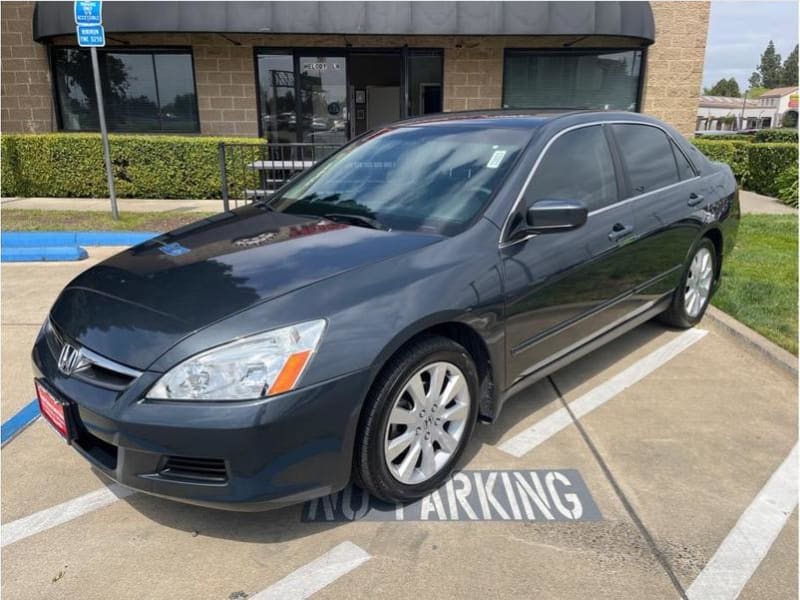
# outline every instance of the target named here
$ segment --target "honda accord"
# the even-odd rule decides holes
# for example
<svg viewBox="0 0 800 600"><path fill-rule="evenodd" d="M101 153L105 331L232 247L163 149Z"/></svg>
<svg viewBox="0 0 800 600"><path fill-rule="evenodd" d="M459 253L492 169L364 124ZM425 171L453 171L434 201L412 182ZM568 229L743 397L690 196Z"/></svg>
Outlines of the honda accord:
<svg viewBox="0 0 800 600"><path fill-rule="evenodd" d="M699 322L719 282L722 262L734 244L739 217L737 184L728 166L708 160L670 126L640 114L607 112L551 114L490 111L482 113L454 113L403 121L361 136L292 180L267 199L196 222L129 249L82 273L61 292L32 350L41 413L72 447L104 474L132 489L200 505L243 510L271 508L335 492L352 480L378 498L397 503L418 498L443 484L462 455L477 421L494 422L507 399L526 386L655 316L680 329Z"/></svg>

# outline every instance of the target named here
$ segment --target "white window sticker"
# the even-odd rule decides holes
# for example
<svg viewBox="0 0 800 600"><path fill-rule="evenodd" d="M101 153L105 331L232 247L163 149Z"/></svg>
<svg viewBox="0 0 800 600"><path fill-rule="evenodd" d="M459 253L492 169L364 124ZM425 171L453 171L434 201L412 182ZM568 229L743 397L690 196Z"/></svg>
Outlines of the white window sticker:
<svg viewBox="0 0 800 600"><path fill-rule="evenodd" d="M487 168L496 169L500 164L506 154L506 150L496 150L492 155L486 166Z"/></svg>

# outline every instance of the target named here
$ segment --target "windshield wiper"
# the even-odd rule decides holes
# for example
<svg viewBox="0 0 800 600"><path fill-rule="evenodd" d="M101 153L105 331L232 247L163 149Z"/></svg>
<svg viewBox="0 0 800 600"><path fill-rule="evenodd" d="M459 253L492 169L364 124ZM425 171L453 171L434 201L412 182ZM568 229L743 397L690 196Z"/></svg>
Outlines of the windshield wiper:
<svg viewBox="0 0 800 600"><path fill-rule="evenodd" d="M359 226L362 226L378 230L389 231L390 229L376 219L362 215L347 213L324 213L322 217L335 222L344 222Z"/></svg>

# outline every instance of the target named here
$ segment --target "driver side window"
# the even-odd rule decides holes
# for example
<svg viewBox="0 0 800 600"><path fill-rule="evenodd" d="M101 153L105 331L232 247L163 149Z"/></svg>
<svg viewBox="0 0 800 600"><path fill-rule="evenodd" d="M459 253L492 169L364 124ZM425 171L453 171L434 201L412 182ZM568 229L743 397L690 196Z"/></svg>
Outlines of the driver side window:
<svg viewBox="0 0 800 600"><path fill-rule="evenodd" d="M528 206L537 201L545 199L572 200L582 202L590 212L617 202L618 198L614 167L605 136L601 125L585 127L568 132L559 137L549 148L538 166L526 192L526 199Z"/></svg>

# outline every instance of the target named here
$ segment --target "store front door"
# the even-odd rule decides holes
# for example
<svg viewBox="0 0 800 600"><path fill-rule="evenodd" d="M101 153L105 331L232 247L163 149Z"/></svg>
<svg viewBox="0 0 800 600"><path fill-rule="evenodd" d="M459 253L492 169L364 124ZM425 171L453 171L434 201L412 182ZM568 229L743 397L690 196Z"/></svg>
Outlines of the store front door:
<svg viewBox="0 0 800 600"><path fill-rule="evenodd" d="M442 111L442 52L438 50L399 49L281 50L264 49L257 52L260 132L270 141L276 143L344 144L353 137L405 117Z"/></svg>

